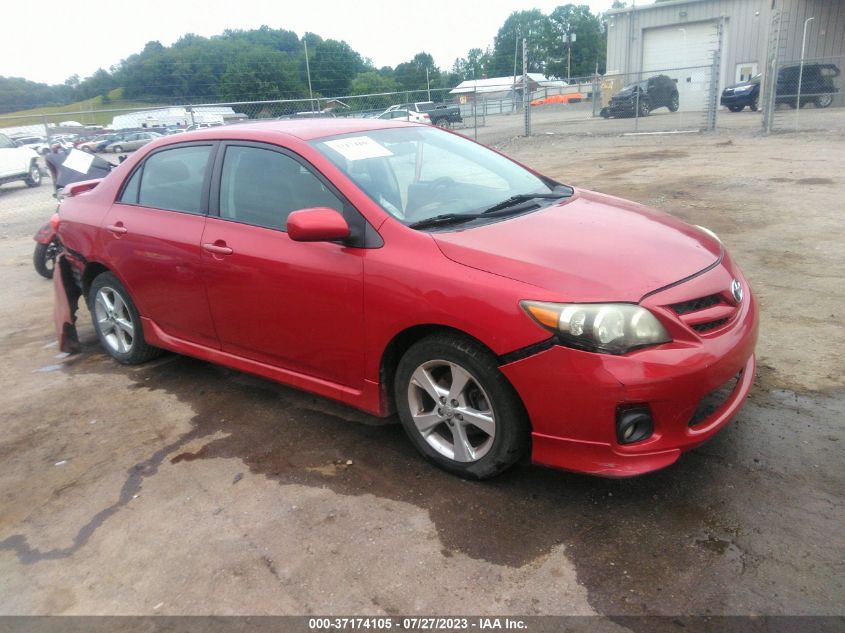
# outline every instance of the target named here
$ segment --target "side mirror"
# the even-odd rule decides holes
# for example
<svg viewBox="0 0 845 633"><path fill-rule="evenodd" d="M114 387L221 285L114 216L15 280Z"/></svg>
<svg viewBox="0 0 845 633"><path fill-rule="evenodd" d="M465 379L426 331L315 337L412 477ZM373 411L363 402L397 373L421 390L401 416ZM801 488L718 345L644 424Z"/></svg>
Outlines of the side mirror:
<svg viewBox="0 0 845 633"><path fill-rule="evenodd" d="M310 242L333 241L347 238L350 232L349 225L340 213L333 209L325 207L317 207L294 211L287 218L287 232L291 240L302 242Z"/></svg>

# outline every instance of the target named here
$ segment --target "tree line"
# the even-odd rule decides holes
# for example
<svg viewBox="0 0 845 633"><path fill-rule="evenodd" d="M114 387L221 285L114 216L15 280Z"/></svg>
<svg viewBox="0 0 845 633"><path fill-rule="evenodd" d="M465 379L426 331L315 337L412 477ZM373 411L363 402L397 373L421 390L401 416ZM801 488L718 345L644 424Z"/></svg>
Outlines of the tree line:
<svg viewBox="0 0 845 633"><path fill-rule="evenodd" d="M15 77L0 77L0 113L47 105L61 105L99 97L107 104L111 90L122 87L122 98L156 103L221 102L344 96L453 87L464 80L522 73L522 38L527 40L528 70L552 77L567 77L567 34L574 33L578 37L571 47L571 76L584 76L604 71L606 34L603 16L592 14L587 5L565 4L546 15L538 10L515 11L506 19L488 49L473 48L448 69L438 68L429 52L421 52L397 66L379 68L343 41L325 39L311 32L300 37L292 31L265 26L250 30L230 30L209 38L187 33L169 47L152 40L140 51L107 70L102 68L83 80L76 74L62 84L49 85Z"/></svg>

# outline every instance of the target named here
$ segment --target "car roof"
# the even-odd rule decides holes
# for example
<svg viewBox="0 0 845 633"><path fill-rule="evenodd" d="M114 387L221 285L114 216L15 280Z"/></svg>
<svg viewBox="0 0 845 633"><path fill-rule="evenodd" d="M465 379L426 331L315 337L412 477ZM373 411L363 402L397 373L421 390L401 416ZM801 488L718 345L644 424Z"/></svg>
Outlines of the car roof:
<svg viewBox="0 0 845 633"><path fill-rule="evenodd" d="M291 136L305 141L337 135L397 127L418 127L419 124L404 122L395 122L377 119L339 118L328 118L326 119L310 119L271 121L239 124L200 129L190 132L192 139L236 138L246 133L251 137L266 136L271 137L277 135Z"/></svg>

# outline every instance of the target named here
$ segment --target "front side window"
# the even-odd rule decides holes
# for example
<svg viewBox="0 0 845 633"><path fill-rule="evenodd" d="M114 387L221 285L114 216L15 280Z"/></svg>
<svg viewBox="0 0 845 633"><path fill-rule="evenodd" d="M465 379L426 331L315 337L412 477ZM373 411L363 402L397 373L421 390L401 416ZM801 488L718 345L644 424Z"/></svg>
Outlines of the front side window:
<svg viewBox="0 0 845 633"><path fill-rule="evenodd" d="M443 214L468 214L477 213L512 197L534 193L547 194L553 191L548 184L527 170L495 152L461 137L425 127L405 127L391 129L375 130L314 141L313 145L346 174L372 199L386 211L408 225Z"/></svg>
<svg viewBox="0 0 845 633"><path fill-rule="evenodd" d="M12 148L16 146L14 144L5 134L0 134L0 149Z"/></svg>
<svg viewBox="0 0 845 633"><path fill-rule="evenodd" d="M220 217L248 224L286 231L287 217L295 210L317 207L327 207L343 212L343 204L311 171L289 156L273 150L244 146L230 146L226 148L221 176L220 193Z"/></svg>
<svg viewBox="0 0 845 633"><path fill-rule="evenodd" d="M203 186L212 146L187 146L156 152L147 158L141 169L136 171L124 190L121 201L155 208L201 214ZM137 185L137 198L133 200L134 192ZM139 183L135 182L137 176Z"/></svg>

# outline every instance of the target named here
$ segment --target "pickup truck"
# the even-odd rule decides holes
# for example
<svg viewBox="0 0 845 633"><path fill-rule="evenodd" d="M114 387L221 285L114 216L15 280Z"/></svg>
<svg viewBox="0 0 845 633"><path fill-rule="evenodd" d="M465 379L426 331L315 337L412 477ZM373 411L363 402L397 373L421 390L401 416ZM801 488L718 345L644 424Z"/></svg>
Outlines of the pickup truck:
<svg viewBox="0 0 845 633"><path fill-rule="evenodd" d="M449 106L445 104L436 104L430 101L425 102L420 102L396 105L388 108L388 111L403 109L422 114L428 114L430 119L431 124L441 127L449 127L451 123L459 123L463 121L459 106Z"/></svg>
<svg viewBox="0 0 845 633"><path fill-rule="evenodd" d="M22 180L30 187L35 187L41 185L41 173L38 163L38 154L29 147L18 147L6 134L0 133L0 185L13 181Z"/></svg>

